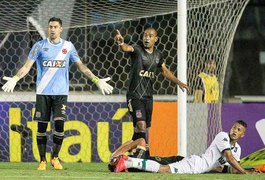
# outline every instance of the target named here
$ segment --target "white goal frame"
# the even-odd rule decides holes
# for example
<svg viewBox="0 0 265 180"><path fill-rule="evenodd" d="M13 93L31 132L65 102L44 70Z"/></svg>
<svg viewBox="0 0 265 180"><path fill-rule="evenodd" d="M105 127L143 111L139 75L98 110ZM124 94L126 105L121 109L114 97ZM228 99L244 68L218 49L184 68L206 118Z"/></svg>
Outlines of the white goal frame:
<svg viewBox="0 0 265 180"><path fill-rule="evenodd" d="M183 0L178 2L178 52L178 77L182 82L187 83L187 0ZM179 141L178 139L179 154L185 157L187 156L187 92L182 92L180 88L178 88L178 97L179 95L178 102L179 106L178 107L178 135Z"/></svg>

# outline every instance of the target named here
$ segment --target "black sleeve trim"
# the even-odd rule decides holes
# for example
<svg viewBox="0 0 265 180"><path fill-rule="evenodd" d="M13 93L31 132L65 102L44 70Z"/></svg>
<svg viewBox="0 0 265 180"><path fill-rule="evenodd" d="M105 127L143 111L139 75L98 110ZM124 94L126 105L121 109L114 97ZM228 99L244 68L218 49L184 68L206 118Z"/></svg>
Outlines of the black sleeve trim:
<svg viewBox="0 0 265 180"><path fill-rule="evenodd" d="M225 150L232 150L229 148L225 148L227 149L223 149L222 153L224 153Z"/></svg>

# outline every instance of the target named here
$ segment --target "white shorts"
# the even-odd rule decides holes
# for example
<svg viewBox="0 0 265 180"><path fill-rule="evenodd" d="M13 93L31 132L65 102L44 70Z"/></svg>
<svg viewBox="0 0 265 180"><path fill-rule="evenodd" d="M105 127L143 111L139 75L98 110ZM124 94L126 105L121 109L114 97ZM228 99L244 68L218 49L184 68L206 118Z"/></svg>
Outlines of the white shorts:
<svg viewBox="0 0 265 180"><path fill-rule="evenodd" d="M200 173L201 169L202 171L203 164L201 162L201 158L199 156L193 155L188 157L187 157L182 160L178 162L169 164L170 169L172 174L189 174Z"/></svg>

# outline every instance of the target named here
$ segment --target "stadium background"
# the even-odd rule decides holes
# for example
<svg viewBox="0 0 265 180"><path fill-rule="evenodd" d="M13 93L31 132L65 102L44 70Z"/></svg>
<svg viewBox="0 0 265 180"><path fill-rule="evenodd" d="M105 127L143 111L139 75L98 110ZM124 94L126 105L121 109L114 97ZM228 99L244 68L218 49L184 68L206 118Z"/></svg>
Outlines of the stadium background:
<svg viewBox="0 0 265 180"><path fill-rule="evenodd" d="M265 26L264 13L264 2L252 0L245 10L238 27L230 54L224 83L223 102L232 103L237 106L233 108L223 109L223 114L226 119L222 121L224 130L228 123L238 118L247 118L247 122L251 123L252 132L256 131L255 127L255 123L261 120L264 116L262 111L258 111L259 108L264 109L262 105L262 97L265 93L264 80L264 58L263 54L264 48L264 30ZM66 31L65 37L73 42L78 52L84 63L100 77L111 76L112 78L111 84L115 86L115 90L114 94L123 95L125 93L129 67L126 60L119 61L123 58L127 60L128 56L118 51L118 47L115 46L112 38L114 29L120 29L123 34L126 32L125 41L133 43L139 42L144 25L148 24L161 29L158 33L161 37L158 49L164 49L169 58L167 58L166 63L171 64L170 69L177 69L177 65L173 63L176 52L176 44L172 43L176 37L172 32L176 23L175 13L170 15L166 15L141 19L106 25L94 26L89 30L84 27L71 28ZM85 123L92 123L99 122L99 119L111 124L111 128L115 130L109 135L115 138L112 140L115 145L105 149L106 154L101 157L95 151L95 147L98 147L97 131L94 124L89 125L95 136L91 136L94 150L92 150L93 161L106 161L109 154L108 149L113 150L121 143L128 139L131 132L130 126L128 132L124 139L116 138L122 136L123 128L121 125L110 121L117 109L126 107L124 103L117 102L105 110L102 115L102 111L105 107L102 103L92 102L92 109L86 108L82 109L81 106L90 107L91 104L80 104L76 103L70 104L70 111L69 120L78 120L82 119L93 120ZM22 66L30 48L37 40L41 39L41 35L35 31L28 32L14 32L8 38L10 39L0 48L0 54L6 54L0 58L0 77L14 75L16 69ZM9 136L12 131L9 132L10 122L10 107L19 108L22 114L20 119L24 126L31 118L31 113L33 106L32 102L22 103L8 99L6 95L4 97L1 90L1 119L3 123L1 125L1 149L0 161L9 161L9 149L8 144L11 145ZM77 92L86 91L87 94L98 94L94 85L88 81L76 70L75 66L71 66L70 78L71 80L71 91ZM250 144L249 138L242 142L242 146L248 150L243 151L243 155L247 155L260 149L264 144L260 135L256 133L249 133L248 137L258 139L258 140ZM34 69L16 86L16 91L31 92L35 89L35 79L36 70ZM168 94L172 99L176 93L176 88L170 87L169 81L164 81L155 84L155 94L160 95ZM32 140L26 138L26 145L30 145L21 149L23 155L14 157L15 161L34 161L31 144ZM250 107L254 104L243 104L245 95L250 96L254 95L259 97L258 102L261 103ZM80 149L79 145L72 145L70 154L74 156ZM246 109L251 109L256 117L244 115L240 112L246 112ZM99 112L92 115L96 117L84 117L84 115L94 111ZM128 114L124 114L123 118L124 122L129 122ZM34 1L32 10L42 1ZM14 152L15 154L21 147L16 145ZM5 37L6 33L0 33L1 40ZM251 98L247 100L255 104L255 99ZM74 129L71 135L79 134ZM167 126L161 132L167 132ZM81 43L85 39L88 44ZM4 82L1 78L0 82L2 86ZM15 140L18 133L14 133ZM159 25L156 21L162 21ZM228 116L231 112L234 116ZM160 75L158 81L162 80ZM173 150L177 151L177 146Z"/></svg>

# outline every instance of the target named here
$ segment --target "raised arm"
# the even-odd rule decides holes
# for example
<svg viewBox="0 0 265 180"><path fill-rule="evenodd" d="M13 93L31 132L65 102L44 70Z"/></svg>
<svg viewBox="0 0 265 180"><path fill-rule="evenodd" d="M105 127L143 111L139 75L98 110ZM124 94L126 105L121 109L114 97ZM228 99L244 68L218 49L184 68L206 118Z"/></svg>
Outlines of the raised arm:
<svg viewBox="0 0 265 180"><path fill-rule="evenodd" d="M185 88L188 92L189 91L189 87L185 84L180 81L166 66L164 62L162 65L162 75L179 86L183 92Z"/></svg>
<svg viewBox="0 0 265 180"><path fill-rule="evenodd" d="M101 79L94 75L89 68L86 67L81 61L77 61L76 64L78 68L84 75L88 77L88 79L92 81L92 82L96 84L96 85L103 95L107 94L111 94L113 90L113 87L107 83L111 78L109 77Z"/></svg>
<svg viewBox="0 0 265 180"><path fill-rule="evenodd" d="M28 73L34 63L34 61L29 59L27 59L26 63L19 69L15 76L11 77L8 77L4 76L3 79L7 81L2 87L2 88L4 91L5 92L13 92L14 89L16 85L16 83Z"/></svg>
<svg viewBox="0 0 265 180"><path fill-rule="evenodd" d="M134 140L136 141L130 140L123 144L116 150L112 153L111 158L116 157L120 155L124 154L129 151L133 149L135 149L140 146L140 147L145 148L146 144L145 140L142 138L138 138L140 139Z"/></svg>
<svg viewBox="0 0 265 180"><path fill-rule="evenodd" d="M117 42L119 46L120 46L122 51L125 52L133 52L134 50L135 49L131 46L125 43L124 44L124 39L119 30L116 30L116 35L114 39L116 43Z"/></svg>

